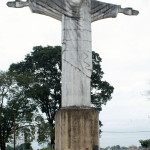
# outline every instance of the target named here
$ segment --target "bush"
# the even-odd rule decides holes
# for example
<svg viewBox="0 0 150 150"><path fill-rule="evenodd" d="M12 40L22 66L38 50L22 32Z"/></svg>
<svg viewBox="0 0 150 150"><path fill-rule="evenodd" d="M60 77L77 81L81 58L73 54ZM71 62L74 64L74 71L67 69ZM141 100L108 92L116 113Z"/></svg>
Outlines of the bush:
<svg viewBox="0 0 150 150"><path fill-rule="evenodd" d="M139 141L142 147L145 148L150 148L150 139L146 139L148 140L141 140Z"/></svg>

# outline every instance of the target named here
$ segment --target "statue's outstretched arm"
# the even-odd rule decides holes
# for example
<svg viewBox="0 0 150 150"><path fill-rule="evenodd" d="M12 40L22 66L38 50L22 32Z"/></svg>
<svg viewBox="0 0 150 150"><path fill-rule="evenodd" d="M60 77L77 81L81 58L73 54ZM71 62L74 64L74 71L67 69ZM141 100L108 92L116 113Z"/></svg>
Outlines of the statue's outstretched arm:
<svg viewBox="0 0 150 150"><path fill-rule="evenodd" d="M7 4L8 7L19 8L26 7L30 7L30 8L33 13L36 13L49 16L54 18L60 21L62 20L62 15L65 14L70 15L68 14L67 14L67 10L65 10L64 4L64 0L36 0L28 0L24 2L25 1L15 0L17 1L9 2Z"/></svg>
<svg viewBox="0 0 150 150"><path fill-rule="evenodd" d="M134 10L131 8L121 8L121 6L119 5L110 4L101 2L96 0L92 0L91 15L92 22L103 19L108 18L113 18L117 17L118 12L119 13L122 13L126 15L138 15L139 12L135 10Z"/></svg>

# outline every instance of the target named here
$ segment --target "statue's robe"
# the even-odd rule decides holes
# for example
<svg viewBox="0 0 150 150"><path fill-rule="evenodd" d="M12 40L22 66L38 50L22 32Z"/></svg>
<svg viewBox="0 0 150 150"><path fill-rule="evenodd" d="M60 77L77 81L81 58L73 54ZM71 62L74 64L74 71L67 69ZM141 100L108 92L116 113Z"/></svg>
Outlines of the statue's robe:
<svg viewBox="0 0 150 150"><path fill-rule="evenodd" d="M73 106L91 106L91 99L90 86L92 70L92 60L91 27L91 23L98 20L117 16L119 7L121 6L117 5L109 4L93 0L31 0L29 1L32 12L50 16L62 22L62 107Z"/></svg>

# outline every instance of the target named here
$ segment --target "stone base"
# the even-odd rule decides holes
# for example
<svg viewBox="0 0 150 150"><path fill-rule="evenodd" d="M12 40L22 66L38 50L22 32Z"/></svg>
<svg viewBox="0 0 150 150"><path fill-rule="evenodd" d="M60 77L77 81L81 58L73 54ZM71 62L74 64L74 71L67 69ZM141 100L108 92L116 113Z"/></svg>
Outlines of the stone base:
<svg viewBox="0 0 150 150"><path fill-rule="evenodd" d="M99 148L99 111L93 108L87 107L66 107L68 108L63 108L57 112L56 116L55 117L55 150L98 150Z"/></svg>

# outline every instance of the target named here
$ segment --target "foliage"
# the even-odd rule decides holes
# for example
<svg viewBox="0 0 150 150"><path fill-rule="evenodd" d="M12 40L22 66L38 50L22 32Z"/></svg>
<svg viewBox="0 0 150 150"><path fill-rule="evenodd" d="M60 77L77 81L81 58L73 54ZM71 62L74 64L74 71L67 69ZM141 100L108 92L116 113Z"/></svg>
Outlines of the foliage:
<svg viewBox="0 0 150 150"><path fill-rule="evenodd" d="M42 144L44 142L48 143L49 141L49 137L53 137L53 135L50 135L55 132L51 130L53 130L53 129L48 122L45 121L43 117L39 116L36 118L37 123L38 122L39 122L38 127L38 131L37 132L38 136L38 140L37 138L39 144Z"/></svg>
<svg viewBox="0 0 150 150"><path fill-rule="evenodd" d="M139 140L140 143L143 148L150 148L150 139L146 139L148 140Z"/></svg>
<svg viewBox="0 0 150 150"><path fill-rule="evenodd" d="M106 105L107 101L111 99L111 95L113 92L114 88L106 81L102 81L103 74L104 74L101 68L100 62L101 64L101 59L98 53L97 53L93 51L92 52L92 58L93 70L91 78L91 101L95 108L96 107L100 112L101 110L102 104Z"/></svg>
<svg viewBox="0 0 150 150"><path fill-rule="evenodd" d="M115 145L117 146L112 146L111 149L114 150L120 150L120 145Z"/></svg>
<svg viewBox="0 0 150 150"><path fill-rule="evenodd" d="M40 150L51 150L51 148L43 148Z"/></svg>
<svg viewBox="0 0 150 150"><path fill-rule="evenodd" d="M34 106L29 99L27 99L24 93L24 91L22 87L17 85L14 75L12 77L12 74L7 72L0 72L0 141L1 149L3 150L7 149L6 148L5 144L10 141L13 137L12 138L12 134L15 134L13 135L14 137L17 133L16 132L23 124L24 126L25 121L32 122L33 113L32 112L36 110L35 104Z"/></svg>
<svg viewBox="0 0 150 150"><path fill-rule="evenodd" d="M28 98L33 99L41 110L42 112L46 114L49 125L49 133L47 130L47 132L51 137L51 144L54 144L54 123L55 125L54 119L56 112L60 109L61 105L61 47L59 46L52 47L52 46L43 47L41 46L38 46L34 47L32 52L25 57L24 61L20 62L16 64L12 64L9 69L10 72L18 75L17 81L19 86L23 86L25 90L25 94ZM98 110L102 110L101 109L102 104L106 104L107 101L111 99L111 95L113 91L114 88L107 82L106 81L102 81L103 74L100 63L101 63L101 59L97 53L96 52L92 52L93 71L91 79L91 97L93 106L97 108ZM41 134L48 125L43 123L43 125L42 123L43 129L41 127L41 131L39 131L39 141L46 141L44 140L47 136Z"/></svg>
<svg viewBox="0 0 150 150"><path fill-rule="evenodd" d="M9 145L7 145L6 150L14 150L14 148Z"/></svg>
<svg viewBox="0 0 150 150"><path fill-rule="evenodd" d="M109 146L104 149L107 150L143 150L141 149L143 148L139 147L133 145L128 147L117 145L113 145L115 146Z"/></svg>
<svg viewBox="0 0 150 150"><path fill-rule="evenodd" d="M52 130L51 135L52 140L51 141L53 144L54 138L52 135L54 135L54 117L56 113L60 108L61 98L61 86L60 82L61 78L61 70L60 72L61 65L60 58L61 60L60 47L56 47L54 48L49 46L45 48L38 46L40 47L34 47L33 50L34 50L31 54L26 56L25 61L21 62L17 64L13 64L11 65L9 70L14 73L17 73L19 77L18 81L18 85L23 86L26 90L26 96L33 99L39 107L43 113L45 113L47 117L47 119ZM20 80L25 77L25 80ZM29 82L24 82L24 81L28 81Z"/></svg>
<svg viewBox="0 0 150 150"><path fill-rule="evenodd" d="M20 145L17 147L17 150L33 150L32 145L31 147L31 143L24 143Z"/></svg>

